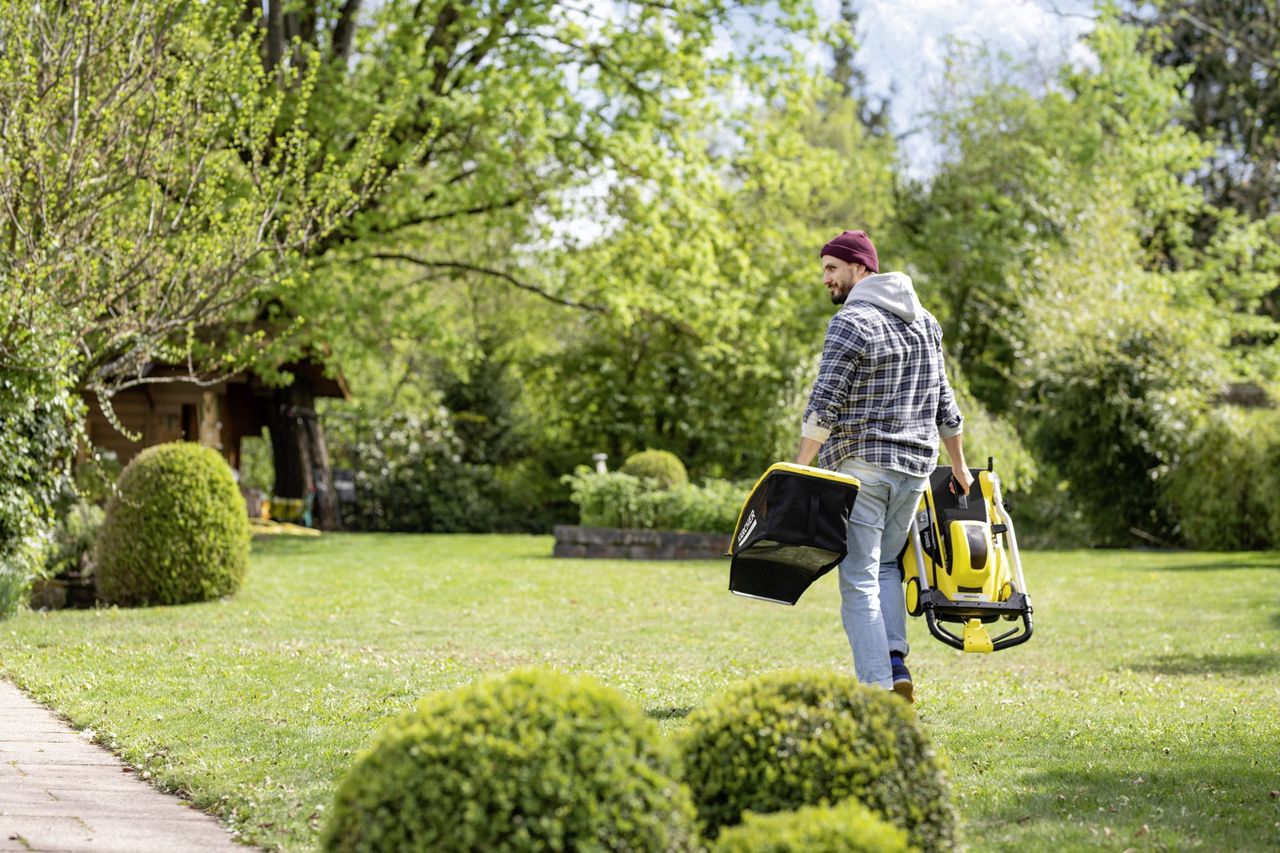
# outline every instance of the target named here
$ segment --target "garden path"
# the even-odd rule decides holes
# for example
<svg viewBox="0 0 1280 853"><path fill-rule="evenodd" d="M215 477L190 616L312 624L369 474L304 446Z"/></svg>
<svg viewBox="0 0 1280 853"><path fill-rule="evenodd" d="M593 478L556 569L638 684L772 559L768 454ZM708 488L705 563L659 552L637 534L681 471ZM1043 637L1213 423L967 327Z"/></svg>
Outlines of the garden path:
<svg viewBox="0 0 1280 853"><path fill-rule="evenodd" d="M211 816L186 805L132 775L132 768L104 749L91 743L7 681L0 680L0 851L66 851L141 853L187 851L194 853L244 853L249 849L234 842L230 833Z"/></svg>

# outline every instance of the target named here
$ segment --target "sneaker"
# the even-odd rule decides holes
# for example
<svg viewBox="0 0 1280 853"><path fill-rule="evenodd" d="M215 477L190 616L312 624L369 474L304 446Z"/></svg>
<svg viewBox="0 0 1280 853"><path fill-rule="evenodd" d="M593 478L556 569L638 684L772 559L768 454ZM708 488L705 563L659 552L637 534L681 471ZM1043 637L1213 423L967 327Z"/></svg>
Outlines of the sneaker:
<svg viewBox="0 0 1280 853"><path fill-rule="evenodd" d="M910 703L914 703L914 695L912 678L903 656L896 652L891 652L890 657L893 681L892 690Z"/></svg>

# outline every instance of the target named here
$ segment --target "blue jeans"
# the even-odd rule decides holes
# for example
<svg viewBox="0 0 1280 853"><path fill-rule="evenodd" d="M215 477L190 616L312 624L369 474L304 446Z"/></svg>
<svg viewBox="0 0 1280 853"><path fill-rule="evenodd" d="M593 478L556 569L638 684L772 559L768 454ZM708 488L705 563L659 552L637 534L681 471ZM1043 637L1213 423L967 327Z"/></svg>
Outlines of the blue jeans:
<svg viewBox="0 0 1280 853"><path fill-rule="evenodd" d="M852 456L840 463L838 471L858 477L861 486L848 523L848 554L839 566L839 580L842 600L841 614L852 652L856 677L860 682L892 689L892 674L889 654L891 650L906 654L909 649L906 639L906 616L901 579L896 560L907 538L915 511L929 479L878 467Z"/></svg>

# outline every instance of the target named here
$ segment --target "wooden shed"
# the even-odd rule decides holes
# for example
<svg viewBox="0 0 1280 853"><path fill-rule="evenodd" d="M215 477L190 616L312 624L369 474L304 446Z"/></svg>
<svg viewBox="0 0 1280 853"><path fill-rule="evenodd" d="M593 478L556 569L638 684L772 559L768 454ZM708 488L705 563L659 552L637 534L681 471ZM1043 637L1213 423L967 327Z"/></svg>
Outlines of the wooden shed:
<svg viewBox="0 0 1280 853"><path fill-rule="evenodd" d="M241 373L210 386L181 380L182 370L158 365L147 374L154 378L174 377L174 381L150 383L120 391L110 400L116 421L131 435L123 434L102 409L95 395L85 395L89 410L87 427L90 441L97 448L113 452L121 464L127 464L142 448L173 441L195 441L220 451L234 469L240 469L241 438L260 435L264 427L270 431L274 458L276 496L303 499L312 494L319 526L326 529L338 528L337 504L323 431L314 411L316 397L351 399L343 378L327 377L320 366L309 361L284 366L295 378L292 384L281 389L268 386L252 373Z"/></svg>

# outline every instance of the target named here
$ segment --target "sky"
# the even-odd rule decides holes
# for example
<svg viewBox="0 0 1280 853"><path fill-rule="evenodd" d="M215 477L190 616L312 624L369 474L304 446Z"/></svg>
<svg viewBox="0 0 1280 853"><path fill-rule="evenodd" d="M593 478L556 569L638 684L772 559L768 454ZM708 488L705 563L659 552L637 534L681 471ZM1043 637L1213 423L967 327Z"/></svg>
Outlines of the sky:
<svg viewBox="0 0 1280 853"><path fill-rule="evenodd" d="M924 133L907 134L924 123L926 113L935 103L951 39L1008 52L1020 58L1030 58L1046 69L1089 62L1090 54L1079 38L1091 29L1094 13L1092 0L856 0L859 19L856 34L859 46L854 63L865 71L871 93L891 96L891 123L894 135L902 135L902 149L911 173L921 176L931 172L939 156ZM815 7L822 21L838 21L840 0L816 0Z"/></svg>

